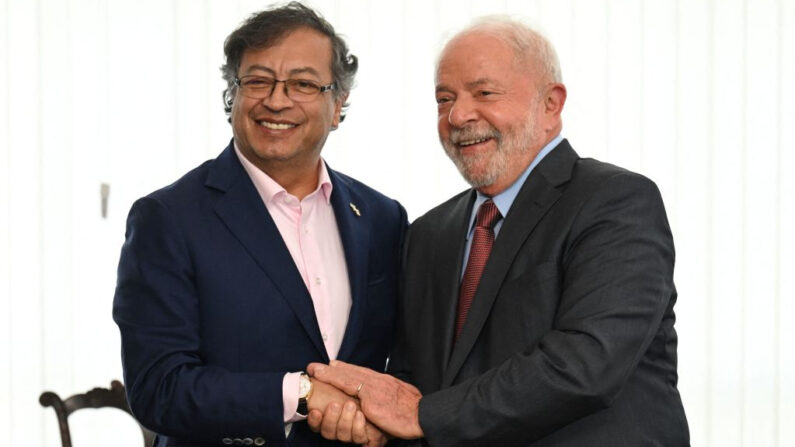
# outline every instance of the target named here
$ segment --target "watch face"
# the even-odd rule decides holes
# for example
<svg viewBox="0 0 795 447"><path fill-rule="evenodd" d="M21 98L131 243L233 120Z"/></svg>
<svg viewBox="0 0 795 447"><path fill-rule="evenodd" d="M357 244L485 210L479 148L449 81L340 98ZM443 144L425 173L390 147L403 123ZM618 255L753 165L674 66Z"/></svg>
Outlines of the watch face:
<svg viewBox="0 0 795 447"><path fill-rule="evenodd" d="M302 374L300 377L299 382L299 397L304 397L308 394L312 387L311 382L307 376Z"/></svg>

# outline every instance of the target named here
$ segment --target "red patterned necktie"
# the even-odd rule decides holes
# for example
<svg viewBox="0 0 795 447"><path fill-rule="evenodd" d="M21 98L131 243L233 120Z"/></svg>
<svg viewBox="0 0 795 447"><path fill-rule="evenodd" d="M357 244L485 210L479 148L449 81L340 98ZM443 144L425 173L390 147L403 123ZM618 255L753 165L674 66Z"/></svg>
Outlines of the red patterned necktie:
<svg viewBox="0 0 795 447"><path fill-rule="evenodd" d="M500 213L493 201L489 199L481 205L477 213L473 238L465 271L461 284L459 296L455 336L455 340L457 341L470 308L487 260L491 251L495 237L493 227L501 217Z"/></svg>

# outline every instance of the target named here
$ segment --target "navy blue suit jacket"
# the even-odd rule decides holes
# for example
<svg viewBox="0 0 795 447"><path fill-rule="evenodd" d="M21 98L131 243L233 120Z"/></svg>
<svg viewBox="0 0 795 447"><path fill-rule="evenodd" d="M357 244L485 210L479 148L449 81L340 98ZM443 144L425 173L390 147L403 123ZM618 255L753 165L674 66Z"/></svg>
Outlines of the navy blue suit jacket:
<svg viewBox="0 0 795 447"><path fill-rule="evenodd" d="M230 144L217 159L206 162L171 185L136 201L129 214L112 314L121 331L124 374L131 410L144 425L160 434L157 445L223 444L233 441L270 445L329 445L302 422L294 424L289 440L284 437L282 386L284 373L304 370L309 362L329 362L314 312L312 300L278 230ZM338 359L383 371L393 338L400 245L407 223L404 208L397 202L348 177L329 169L333 190L331 199L345 253L353 304Z"/></svg>

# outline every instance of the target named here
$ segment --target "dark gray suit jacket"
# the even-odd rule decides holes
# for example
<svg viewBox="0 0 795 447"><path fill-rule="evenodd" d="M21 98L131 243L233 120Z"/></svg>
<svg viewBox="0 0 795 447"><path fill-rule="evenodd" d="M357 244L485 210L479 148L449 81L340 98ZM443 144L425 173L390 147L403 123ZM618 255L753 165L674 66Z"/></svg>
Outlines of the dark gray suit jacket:
<svg viewBox="0 0 795 447"><path fill-rule="evenodd" d="M676 333L674 329L676 292L673 283L674 247L661 196L655 184L645 177L605 163L580 158L565 139L535 168L522 187L499 232L458 343L452 341L467 223L476 193L464 191L423 216L411 226L404 251L404 277L396 347L390 361L390 371L416 385L424 395L419 405L420 422L430 446L689 446L689 431L677 387Z"/></svg>

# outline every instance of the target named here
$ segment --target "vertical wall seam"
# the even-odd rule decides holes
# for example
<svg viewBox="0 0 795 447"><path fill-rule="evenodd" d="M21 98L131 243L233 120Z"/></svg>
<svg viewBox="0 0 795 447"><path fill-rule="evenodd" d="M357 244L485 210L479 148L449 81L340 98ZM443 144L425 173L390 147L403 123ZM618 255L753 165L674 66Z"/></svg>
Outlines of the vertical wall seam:
<svg viewBox="0 0 795 447"><path fill-rule="evenodd" d="M646 83L645 76L647 71L646 66L646 62L644 56L644 51L646 43L645 22L645 0L641 0L639 8L639 12L640 34L639 38L640 42L639 49L640 70L639 83L638 106L640 113L640 122L638 128L638 140L640 144L639 157L637 164L639 168L645 170L643 163L645 159L645 151L646 143L644 145L646 132L645 125L645 87Z"/></svg>
<svg viewBox="0 0 795 447"><path fill-rule="evenodd" d="M782 186L783 170L781 165L782 155L782 125L783 105L782 96L783 46L783 7L782 0L776 3L777 15L776 93L776 136L776 194L775 230L776 252L774 273L775 277L774 289L775 293L775 313L776 317L773 323L775 330L774 348L776 354L774 372L775 393L774 412L776 416L774 421L776 445L781 445L782 441L780 437L781 429L781 328L780 320L781 310L781 277L782 255L781 243L782 237Z"/></svg>
<svg viewBox="0 0 795 447"><path fill-rule="evenodd" d="M673 85L674 89L673 104L672 112L674 125L672 130L672 134L674 150L672 151L673 163L674 169L672 175L673 194L677 219L679 221L681 207L678 200L680 189L678 179L680 157L679 154L679 149L681 142L681 130L677 117L681 103L680 98L681 91L680 66L680 23L680 2L676 0L673 4L674 19L673 17L673 27L674 53L672 62L674 74Z"/></svg>
<svg viewBox="0 0 795 447"><path fill-rule="evenodd" d="M211 39L212 33L209 24L209 0L202 0L202 21L204 33L204 44L200 48L201 69L199 74L201 87L200 92L211 92L210 85L211 85L209 73L209 48L215 47L211 43ZM212 152L207 149L214 146L214 142L211 142L210 125L201 126L203 135L202 141L203 146L201 150L202 157L198 157L203 160L206 154ZM201 112L204 118L202 121L208 124L211 116L211 106ZM193 153L199 148L192 148ZM209 107L213 104L207 104Z"/></svg>
<svg viewBox="0 0 795 447"><path fill-rule="evenodd" d="M746 216L747 206L747 162L746 140L747 134L747 114L748 76L747 72L748 46L748 6L747 1L743 0L741 4L742 15L741 30L742 46L740 53L742 70L740 71L742 90L739 100L740 104L740 109L743 113L740 129L741 159L743 163L739 180L742 193L740 197L740 231L741 235L740 254L741 272L739 280L740 284L740 330L741 340L746 341L747 321L745 317L746 311L747 261L746 263L748 241L746 234L748 225ZM746 346L743 341L739 354L742 371L741 378L740 403L740 441L744 443L746 430L746 419L745 415L746 399L746 381L747 377L746 358Z"/></svg>
<svg viewBox="0 0 795 447"><path fill-rule="evenodd" d="M46 380L46 369L45 346L47 339L46 335L47 331L45 312L43 312L45 301L45 293L44 280L45 276L44 247L45 234L44 211L45 188L44 181L44 136L43 103L44 99L42 78L43 78L42 66L43 62L43 15L42 0L36 0L35 6L36 12L36 28L37 41L36 45L37 73L36 83L38 92L36 117L37 121L37 140L35 146L38 153L38 189L37 193L38 219L38 255L39 259L38 272L38 295L40 339L40 344L33 349L38 349L38 354L40 366L38 373L39 389L44 389ZM38 418L41 436L40 440L43 442L45 434L45 412L39 412Z"/></svg>
<svg viewBox="0 0 795 447"><path fill-rule="evenodd" d="M4 245L9 248L6 253L8 264L7 276L9 280L6 286L6 294L9 298L7 305L7 319L4 326L9 344L9 355L11 341L13 336L11 310L11 258L10 252L11 242L10 225L9 230L4 236ZM10 130L4 137L6 150L6 165L10 170L12 159L11 140L10 136L11 122L10 100L3 105L6 109L6 129ZM5 54L10 56L10 31L9 33L10 10L9 1L4 2L5 9L4 20L5 24L3 32L5 35ZM5 362L5 369L9 379L6 385L6 395L11 397L13 388L12 363L10 358ZM7 183L6 192L7 195L6 200L8 207L5 211L10 215L11 193L11 180L10 175L3 180ZM1 405L7 407L7 413L11 416L12 412L11 398ZM4 437L7 445L11 445L12 436L10 430ZM7 81L5 87L6 93L5 97L10 99L10 83ZM10 76L9 69L9 63L3 69L7 72L6 80Z"/></svg>
<svg viewBox="0 0 795 447"><path fill-rule="evenodd" d="M603 17L603 23L605 27L604 42L605 59L604 70L604 78L605 100L603 106L603 123L605 131L605 159L610 160L610 154L612 145L610 128L610 97L611 99L610 78L611 55L610 46L610 0L604 0L603 5L604 16Z"/></svg>
<svg viewBox="0 0 795 447"><path fill-rule="evenodd" d="M70 172L68 189L70 204L68 213L70 230L69 237L68 251L70 259L73 259L75 251L75 228L74 224L75 220L74 211L75 194L74 179L78 166L75 155L76 150L74 125L75 121L74 113L70 113L70 123L71 127L70 140L71 163L69 165ZM74 2L69 0L67 8L68 38L70 80L71 86L69 99L70 107L74 108L75 101L74 88L75 83L74 38ZM75 314L74 309L75 297L74 262L69 262L69 288L68 326L70 334L69 339L69 351L73 359L76 351L75 322ZM76 375L72 369L69 375L68 384L72 390L76 387Z"/></svg>
<svg viewBox="0 0 795 447"><path fill-rule="evenodd" d="M180 123L182 118L181 105L184 101L179 85L179 64L175 64L172 73L172 91L176 94L172 95L173 107L174 144L172 173L179 175L180 158L183 150L180 129ZM178 19L179 5L179 0L175 0L171 2L172 8L172 26L171 30L172 38L172 61L178 61L179 55L180 24Z"/></svg>
<svg viewBox="0 0 795 447"><path fill-rule="evenodd" d="M408 53L408 39L405 38L409 24L407 20L407 2L400 2L402 21L401 31L402 35L400 40L401 44L401 64L403 75L402 77L404 86L404 91L410 91L407 87L407 83L411 79L410 72L408 68L410 61L410 56ZM408 95L400 95L401 108L404 117L402 120L403 135L409 135L410 131L408 121L405 117L409 108L407 99ZM411 167L411 161L410 148L406 147L408 141L404 140L404 146L401 151L401 157L402 163L401 170L406 171ZM410 188L412 183L407 176L403 175L401 183L401 189L406 190Z"/></svg>

